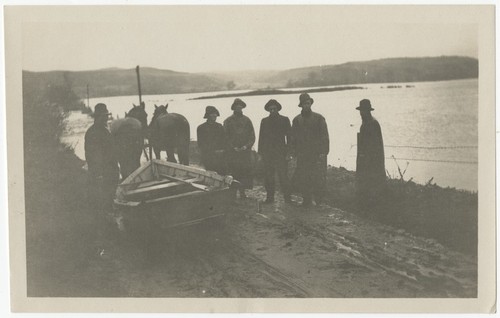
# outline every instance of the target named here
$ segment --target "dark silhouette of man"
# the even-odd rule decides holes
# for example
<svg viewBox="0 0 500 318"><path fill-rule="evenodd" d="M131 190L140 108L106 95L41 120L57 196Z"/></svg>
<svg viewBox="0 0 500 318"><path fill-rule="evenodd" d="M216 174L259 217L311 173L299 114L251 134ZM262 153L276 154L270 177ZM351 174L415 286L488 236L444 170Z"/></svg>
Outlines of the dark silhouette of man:
<svg viewBox="0 0 500 318"><path fill-rule="evenodd" d="M201 161L206 170L214 171L222 175L224 175L226 171L225 166L224 152L226 145L225 133L222 124L216 122L217 118L220 114L218 110L213 106L207 106L204 117L207 120L197 128L197 141L201 154Z"/></svg>
<svg viewBox="0 0 500 318"><path fill-rule="evenodd" d="M384 188L386 178L383 140L380 126L377 120L373 117L371 113L374 109L372 108L370 100L364 99L360 101L359 105L356 109L360 111L362 122L357 138L356 182L357 193L359 202L364 209L377 202L377 198Z"/></svg>
<svg viewBox="0 0 500 318"><path fill-rule="evenodd" d="M329 136L326 122L323 116L312 111L311 107L314 101L307 93L302 93L299 98L299 105L302 109L301 114L297 115L293 120L291 137L291 148L293 153L297 159L297 166L292 182L294 186L303 196L303 206L307 207L312 205L312 198L315 197L316 203L318 203L323 199L326 189L326 158L329 151Z"/></svg>
<svg viewBox="0 0 500 318"><path fill-rule="evenodd" d="M95 106L94 115L94 123L87 131L85 135L85 157L87 162L89 175L89 202L95 213L96 229L96 240L99 241L103 238L106 221L106 214L110 212L112 208L112 204L115 193L116 186L119 179L119 169L115 154L114 144L112 136L107 127L109 113L105 104L100 103ZM102 255L103 249L100 253Z"/></svg>
<svg viewBox="0 0 500 318"><path fill-rule="evenodd" d="M259 153L262 157L265 175L265 185L267 196L265 203L270 203L274 202L275 190L275 174L277 172L281 187L284 196L285 202L290 202L290 195L289 182L287 174L287 166L288 144L290 141L290 135L291 127L289 118L278 114L282 108L281 104L274 99L270 99L266 104L264 108L269 112L269 116L262 119L260 128L258 148Z"/></svg>
<svg viewBox="0 0 500 318"><path fill-rule="evenodd" d="M236 98L231 107L233 114L225 120L223 125L226 135L228 146L226 154L229 173L241 184L237 191L240 193L240 198L246 198L245 189L249 189L253 187L253 171L251 155L252 147L255 142L255 134L252 122L247 116L243 115L243 109L247 106L241 99Z"/></svg>

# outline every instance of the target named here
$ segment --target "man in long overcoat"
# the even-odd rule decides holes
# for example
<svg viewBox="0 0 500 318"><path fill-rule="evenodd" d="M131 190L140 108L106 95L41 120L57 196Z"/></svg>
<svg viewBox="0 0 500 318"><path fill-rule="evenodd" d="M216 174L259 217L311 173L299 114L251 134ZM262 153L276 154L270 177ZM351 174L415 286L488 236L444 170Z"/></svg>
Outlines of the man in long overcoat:
<svg viewBox="0 0 500 318"><path fill-rule="evenodd" d="M222 175L225 175L225 160L223 156L224 151L226 148L226 139L224 129L222 124L216 122L217 117L220 116L219 111L213 106L207 106L204 117L207 120L197 128L197 141L201 154L201 161L206 170L214 171Z"/></svg>
<svg viewBox="0 0 500 318"><path fill-rule="evenodd" d="M95 106L94 115L94 123L87 131L85 135L85 157L87 162L89 175L88 192L90 204L95 213L96 233L95 237L98 241L103 238L106 219L106 215L111 209L117 183L119 179L119 170L115 152L114 142L111 134L107 127L109 113L105 104L100 103Z"/></svg>
<svg viewBox="0 0 500 318"><path fill-rule="evenodd" d="M287 174L287 166L288 144L290 141L290 133L291 127L289 118L278 114L282 108L281 104L274 99L270 99L265 106L265 110L269 112L269 116L262 119L260 128L258 149L263 161L265 176L265 185L267 196L265 203L270 203L274 202L275 188L275 174L277 172L281 187L284 196L285 202L290 202L290 195L289 182Z"/></svg>
<svg viewBox="0 0 500 318"><path fill-rule="evenodd" d="M119 178L119 170L115 152L114 142L111 134L107 127L109 113L105 104L100 103L95 106L94 117L94 123L87 131L85 135L85 157L87 162L90 179L91 190L98 190L97 198L91 199L95 203L103 204L105 208L110 207L114 194L114 190Z"/></svg>
<svg viewBox="0 0 500 318"><path fill-rule="evenodd" d="M253 178L252 155L251 151L252 147L255 142L255 132L251 121L247 116L243 115L243 109L247 106L241 99L236 98L231 107L233 114L224 121L224 128L228 144L227 153L227 161L229 173L238 181L240 182L240 189L239 187L240 198L246 198L245 189L250 189L253 185Z"/></svg>
<svg viewBox="0 0 500 318"><path fill-rule="evenodd" d="M292 127L291 149L297 160L297 167L293 179L293 185L303 195L303 201L302 205L306 207L311 205L313 194L317 203L323 199L326 189L326 158L329 152L329 137L327 125L324 117L321 115L312 111L311 107L314 101L307 93L302 93L299 98L299 105L302 109L301 114L297 115L293 120Z"/></svg>
<svg viewBox="0 0 500 318"><path fill-rule="evenodd" d="M359 105L356 109L360 111L360 115L362 119L362 123L357 138L356 182L358 199L360 200L360 203L366 206L373 203L384 188L386 178L383 140L380 126L377 120L373 117L371 113L374 109L372 108L370 100L364 99L360 101Z"/></svg>

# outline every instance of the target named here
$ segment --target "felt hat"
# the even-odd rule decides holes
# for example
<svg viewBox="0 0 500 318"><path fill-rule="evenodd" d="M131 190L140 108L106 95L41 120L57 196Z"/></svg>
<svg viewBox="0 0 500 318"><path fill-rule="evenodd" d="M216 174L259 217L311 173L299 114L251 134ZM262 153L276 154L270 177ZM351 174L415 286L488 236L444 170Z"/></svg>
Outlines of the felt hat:
<svg viewBox="0 0 500 318"><path fill-rule="evenodd" d="M238 106L242 106L242 108L245 108L246 107L246 103L241 100L242 99L236 98L233 103L231 107L231 110L234 110L234 107L240 105Z"/></svg>
<svg viewBox="0 0 500 318"><path fill-rule="evenodd" d="M265 110L268 111L269 111L269 107L273 106L277 106L278 108L278 110L279 112L282 108L281 104L276 100L274 99L270 99L265 105Z"/></svg>
<svg viewBox="0 0 500 318"><path fill-rule="evenodd" d="M97 117L110 114L107 109L107 106L103 103L98 103L95 107L94 113L94 117Z"/></svg>
<svg viewBox="0 0 500 318"><path fill-rule="evenodd" d="M374 109L372 108L370 100L366 99L364 99L360 101L359 106L355 109L360 110L364 110L373 111Z"/></svg>
<svg viewBox="0 0 500 318"><path fill-rule="evenodd" d="M220 116L220 114L218 110L213 106L207 106L205 112L205 114L203 118L209 118L207 117L211 114L217 114L215 115Z"/></svg>
<svg viewBox="0 0 500 318"><path fill-rule="evenodd" d="M303 103L310 101L312 105L314 102L314 100L306 93L301 93L299 97L299 101L300 101L298 106L301 107L302 107Z"/></svg>

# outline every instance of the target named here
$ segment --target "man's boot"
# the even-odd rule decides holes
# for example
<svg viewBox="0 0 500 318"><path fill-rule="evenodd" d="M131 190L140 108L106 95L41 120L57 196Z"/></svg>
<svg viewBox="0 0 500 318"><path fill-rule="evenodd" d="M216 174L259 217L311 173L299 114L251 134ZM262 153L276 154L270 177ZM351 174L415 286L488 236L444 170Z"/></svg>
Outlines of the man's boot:
<svg viewBox="0 0 500 318"><path fill-rule="evenodd" d="M243 189L239 189L240 197L240 199L246 199L247 197L245 193L245 190Z"/></svg>
<svg viewBox="0 0 500 318"><path fill-rule="evenodd" d="M274 203L274 193L268 193L267 196L266 200L264 202L265 204L269 204Z"/></svg>

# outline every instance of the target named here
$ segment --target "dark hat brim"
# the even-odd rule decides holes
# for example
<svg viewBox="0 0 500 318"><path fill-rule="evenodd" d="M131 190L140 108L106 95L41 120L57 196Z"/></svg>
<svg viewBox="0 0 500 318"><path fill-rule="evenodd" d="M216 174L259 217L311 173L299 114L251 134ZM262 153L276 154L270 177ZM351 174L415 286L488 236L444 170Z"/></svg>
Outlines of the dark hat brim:
<svg viewBox="0 0 500 318"><path fill-rule="evenodd" d="M314 100L315 99L311 98L310 99L303 101L298 104L298 107L302 107L305 102L310 101L312 106L313 102L314 104Z"/></svg>
<svg viewBox="0 0 500 318"><path fill-rule="evenodd" d="M235 110L233 109L237 106L241 106L242 108L246 108L246 104L236 103L238 104L234 104L231 106L231 110Z"/></svg>
<svg viewBox="0 0 500 318"><path fill-rule="evenodd" d="M99 112L95 113L95 111L92 115L92 117L97 118L95 117L104 116L108 116L112 113L108 112Z"/></svg>
<svg viewBox="0 0 500 318"><path fill-rule="evenodd" d="M269 111L269 107L274 106L278 106L278 111L282 110L282 106L278 104L275 104L271 105L266 105L265 108L266 111Z"/></svg>
<svg viewBox="0 0 500 318"><path fill-rule="evenodd" d="M275 100L271 100L270 102L266 103L266 106L265 104L264 108L267 112L271 106L276 106L278 107L278 111L280 111L282 109L282 105L278 102Z"/></svg>
<svg viewBox="0 0 500 318"><path fill-rule="evenodd" d="M219 112L206 112L203 118L205 119L208 118L209 115L211 114L215 114L219 117L220 116Z"/></svg>
<svg viewBox="0 0 500 318"><path fill-rule="evenodd" d="M356 107L357 110L367 110L371 111L375 110L375 109L371 107L369 108Z"/></svg>

